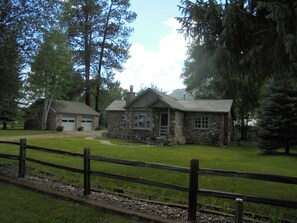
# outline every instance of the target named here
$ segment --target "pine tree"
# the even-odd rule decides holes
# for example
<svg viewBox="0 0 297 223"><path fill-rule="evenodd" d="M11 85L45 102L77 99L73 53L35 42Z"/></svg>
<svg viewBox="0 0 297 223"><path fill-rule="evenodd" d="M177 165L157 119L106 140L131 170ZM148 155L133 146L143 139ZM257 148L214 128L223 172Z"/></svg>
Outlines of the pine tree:
<svg viewBox="0 0 297 223"><path fill-rule="evenodd" d="M297 129L297 91L292 84L287 81L282 81L270 80L267 85L263 93L263 97L260 101L260 107L258 112L259 116L259 142L258 146L265 152L270 152L285 146L285 153L289 155L290 146L297 143L296 127Z"/></svg>
<svg viewBox="0 0 297 223"><path fill-rule="evenodd" d="M271 77L281 78L284 76L288 79L296 77L297 71L297 2L286 0L282 1L258 0L224 0L226 1L212 0L207 1L199 0L195 1L187 0L181 0L180 10L182 11L183 17L178 19L182 26L182 32L193 41L189 48L188 57L185 63L185 68L182 76L184 79L188 91L195 92L197 97L226 98L230 98L234 99L235 112L242 127L242 138L245 140L246 122L254 113L255 109L258 105L259 91L260 87L264 84L265 80Z"/></svg>
<svg viewBox="0 0 297 223"><path fill-rule="evenodd" d="M130 45L128 41L133 29L127 25L134 21L136 17L135 13L129 10L130 6L130 0L84 0L80 1L74 0L64 1L62 9L63 11L62 21L67 28L72 48L75 53L75 59L77 70L84 76L85 82L85 103L91 107L91 99L94 80L96 81L95 86L96 90L95 97L96 102L95 110L99 112L99 92L104 90L104 81L113 79L109 77L114 76L114 71L121 71L123 68L123 64L129 57L129 52Z"/></svg>
<svg viewBox="0 0 297 223"><path fill-rule="evenodd" d="M3 123L3 129L6 129L7 123L12 121L16 119L17 113L17 102L16 100L19 96L20 83L19 74L19 61L18 46L15 39L14 35L9 35L6 33L7 37L5 38L1 38L0 51L0 119Z"/></svg>

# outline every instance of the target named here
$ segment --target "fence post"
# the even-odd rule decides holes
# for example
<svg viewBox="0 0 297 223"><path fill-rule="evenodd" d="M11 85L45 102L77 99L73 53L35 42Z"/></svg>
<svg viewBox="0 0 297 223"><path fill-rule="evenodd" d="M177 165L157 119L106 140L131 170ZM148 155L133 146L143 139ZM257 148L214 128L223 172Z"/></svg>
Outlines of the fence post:
<svg viewBox="0 0 297 223"><path fill-rule="evenodd" d="M188 205L188 221L191 222L196 222L197 200L198 182L198 178L199 162L197 159L193 159L191 160L190 169L189 190Z"/></svg>
<svg viewBox="0 0 297 223"><path fill-rule="evenodd" d="M25 177L25 168L26 152L26 139L22 138L21 140L20 138L20 143L19 160L19 166L18 177L21 178Z"/></svg>
<svg viewBox="0 0 297 223"><path fill-rule="evenodd" d="M90 149L88 148L84 148L84 195L86 196L90 194Z"/></svg>
<svg viewBox="0 0 297 223"><path fill-rule="evenodd" d="M235 223L242 223L243 221L242 222L243 218L243 199L237 198L236 197L235 206Z"/></svg>

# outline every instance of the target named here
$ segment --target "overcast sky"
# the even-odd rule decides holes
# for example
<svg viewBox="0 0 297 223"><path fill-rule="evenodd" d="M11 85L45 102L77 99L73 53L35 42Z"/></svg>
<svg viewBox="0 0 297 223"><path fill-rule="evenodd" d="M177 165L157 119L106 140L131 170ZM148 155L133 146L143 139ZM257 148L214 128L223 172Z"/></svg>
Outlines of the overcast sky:
<svg viewBox="0 0 297 223"><path fill-rule="evenodd" d="M125 70L121 73L117 73L115 77L121 82L121 86L125 89L129 89L129 85L134 85L134 91L138 91L143 87L148 87L152 84L156 85L163 90L169 93L178 88L185 88L183 81L180 76L185 58L186 50L186 42L183 36L177 32L177 29L181 27L175 18L181 16L177 6L181 2L178 0L159 0L155 1L149 0L130 0L131 4L131 10L137 13L137 20L131 25L135 28L130 41L132 45L130 49L130 58L125 65Z"/></svg>

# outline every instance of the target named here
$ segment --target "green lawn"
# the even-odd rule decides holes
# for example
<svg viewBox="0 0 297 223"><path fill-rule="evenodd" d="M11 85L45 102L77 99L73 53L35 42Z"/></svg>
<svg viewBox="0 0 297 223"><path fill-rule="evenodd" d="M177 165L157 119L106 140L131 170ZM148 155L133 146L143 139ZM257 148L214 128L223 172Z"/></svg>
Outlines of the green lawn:
<svg viewBox="0 0 297 223"><path fill-rule="evenodd" d="M120 216L104 211L104 210L60 199L44 194L21 188L0 182L0 205L1 209L0 216L0 221L3 223L31 223L35 222L50 223L79 223L83 222L94 223L100 222L101 223L132 223L137 222L126 217Z"/></svg>
<svg viewBox="0 0 297 223"><path fill-rule="evenodd" d="M96 155L148 162L160 163L179 166L189 166L190 160L194 158L199 159L201 168L221 169L248 172L272 174L297 177L297 156L275 156L263 155L257 147L250 143L244 143L240 146L235 145L225 148L208 146L190 145L168 146L156 146L156 147L124 142L120 140L109 139L114 145L105 145L100 142L77 137L68 137L66 138L44 139L31 139L27 141L28 144L74 152L79 153L83 153L83 148L87 147L91 149L91 154ZM217 177L201 176L199 179L199 187L202 189L211 189L257 196L282 199L297 200L297 185L290 185L253 180L231 178L227 177ZM103 178L92 177L91 187L106 190L121 190L126 194L133 196L149 199L179 203L187 203L187 194L179 192L119 181L111 180ZM139 168L114 164L108 164L100 162L91 162L91 166L92 170L96 170L164 182L174 184L188 186L188 177L186 174L150 169ZM81 175L37 165L27 162L29 167L29 174L40 175L48 177L57 180L65 181L82 186L83 184ZM26 156L38 159L79 168L83 166L82 160L77 158L71 158L28 150ZM294 218L296 215L294 211L282 209L261 205L257 205L245 203L245 209L271 215L279 215L284 214ZM217 205L225 207L233 207L235 203L223 200L201 197L198 199L200 204ZM0 144L0 151L4 153L18 154L17 146L3 145ZM0 160L0 162L10 162L7 160Z"/></svg>

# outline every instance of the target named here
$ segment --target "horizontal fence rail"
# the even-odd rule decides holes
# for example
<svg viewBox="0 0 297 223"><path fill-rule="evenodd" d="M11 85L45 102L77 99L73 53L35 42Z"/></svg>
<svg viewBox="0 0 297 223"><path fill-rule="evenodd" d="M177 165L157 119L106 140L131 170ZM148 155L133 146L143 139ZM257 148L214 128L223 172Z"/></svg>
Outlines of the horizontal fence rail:
<svg viewBox="0 0 297 223"><path fill-rule="evenodd" d="M33 162L39 164L45 165L46 166L53 167L59 169L66 170L72 172L79 173L83 173L83 170L71 167L69 167L57 164L47 162L34 159L30 158L26 158L27 161Z"/></svg>
<svg viewBox="0 0 297 223"><path fill-rule="evenodd" d="M159 182L143 179L119 175L108 173L103 172L91 171L91 175L95 176L99 176L108 178L126 181L142 184L147 185L153 186L170 189L187 192L190 190L188 189L190 188L177 185L173 185L171 184Z"/></svg>
<svg viewBox="0 0 297 223"><path fill-rule="evenodd" d="M20 143L18 142L2 141L0 141L0 144L9 144L16 145L20 145Z"/></svg>
<svg viewBox="0 0 297 223"><path fill-rule="evenodd" d="M239 194L235 193L224 192L212 190L200 189L197 192L198 195L211 196L228 199L232 199L241 198L245 201L250 202L269 205L285 207L292 208L297 208L297 201L283 200L277 199L273 199L248 195Z"/></svg>
<svg viewBox="0 0 297 223"><path fill-rule="evenodd" d="M19 160L19 156L4 154L0 154L0 158L2 158L14 160Z"/></svg>
<svg viewBox="0 0 297 223"><path fill-rule="evenodd" d="M27 145L26 148L29 149L39 151L50 153L52 153L62 155L74 157L83 158L83 154L69 152L58 150L46 148L39 147L35 146Z"/></svg>
<svg viewBox="0 0 297 223"><path fill-rule="evenodd" d="M188 193L189 202L188 213L188 220L192 222L196 222L196 213L198 200L197 195L209 196L227 199L236 199L236 222L241 222L242 214L242 201L271 205L289 208L297 208L297 201L274 199L234 193L211 190L204 189L200 189L198 179L202 175L229 177L250 179L297 185L297 177L292 177L264 174L248 173L233 171L199 168L199 160L192 159L190 164L190 168L186 167L174 166L155 163L136 161L99 156L90 155L90 149L85 148L83 154L75 153L42 147L27 145L25 139L21 139L19 143L15 142L0 141L0 144L6 144L17 145L20 147L18 156L7 154L0 154L0 158L15 160L19 160L19 177L25 177L25 162L28 161L39 164L72 172L79 173L84 175L84 194L89 196L91 189L91 185L90 176L98 176L117 180L121 180L135 183L180 191ZM189 174L189 185L188 187L149 180L103 172L95 171L91 171L90 161L96 161L145 168L150 168ZM30 158L31 157L26 157L26 150L29 149L41 152L49 153L71 157L82 158L84 162L83 169L80 169Z"/></svg>
<svg viewBox="0 0 297 223"><path fill-rule="evenodd" d="M284 183L289 184L297 184L297 179L296 177L292 177L273 175L265 174L247 173L232 171L222 170L210 169L206 169L202 168L200 169L199 170L199 174L206 175L218 176L231 177L242 178L260 180L274 182Z"/></svg>
<svg viewBox="0 0 297 223"><path fill-rule="evenodd" d="M111 158L99 156L90 156L90 159L95 161L99 161L111 163L126 165L138 167L152 168L164 170L172 171L176 172L189 173L189 168L183 167L174 166L166 165L155 163L150 163L135 161L125 160L123 159Z"/></svg>

